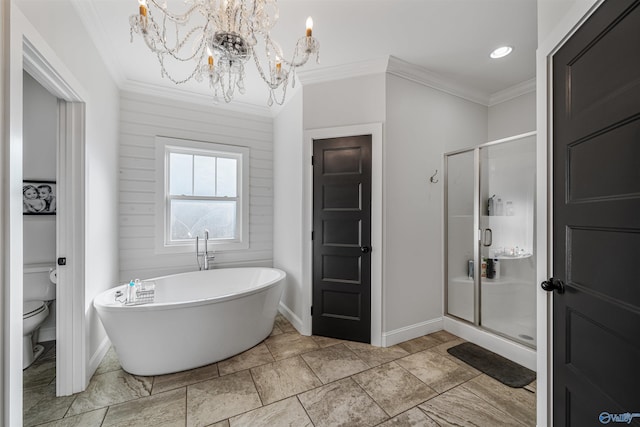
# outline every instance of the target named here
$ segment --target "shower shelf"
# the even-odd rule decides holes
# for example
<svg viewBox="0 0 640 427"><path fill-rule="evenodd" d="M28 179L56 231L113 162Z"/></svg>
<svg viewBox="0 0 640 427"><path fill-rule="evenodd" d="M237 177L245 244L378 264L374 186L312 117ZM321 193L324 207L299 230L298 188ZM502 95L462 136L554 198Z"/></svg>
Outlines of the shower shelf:
<svg viewBox="0 0 640 427"><path fill-rule="evenodd" d="M480 280L482 285L490 286L501 285L522 285L527 286L527 282L523 282L516 277L502 277L495 279L490 279L483 276ZM466 276L458 276L450 279L449 283L456 285L462 285L471 287L474 285L474 281Z"/></svg>
<svg viewBox="0 0 640 427"><path fill-rule="evenodd" d="M530 253L524 253L526 254L518 255L500 255L493 258L496 259L505 260L518 259L522 259L529 258L534 254Z"/></svg>

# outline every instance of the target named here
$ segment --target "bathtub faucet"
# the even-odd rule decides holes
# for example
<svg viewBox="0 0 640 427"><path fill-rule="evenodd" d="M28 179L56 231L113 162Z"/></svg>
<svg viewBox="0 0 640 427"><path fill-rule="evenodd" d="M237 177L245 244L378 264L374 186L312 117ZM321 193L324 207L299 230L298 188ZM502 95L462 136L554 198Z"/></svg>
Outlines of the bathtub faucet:
<svg viewBox="0 0 640 427"><path fill-rule="evenodd" d="M204 252L199 252L199 236L196 236L196 257L199 269L200 270L208 270L216 257L213 253L209 253L208 249L208 245L209 233L208 229L204 229ZM199 261L201 256L204 262Z"/></svg>

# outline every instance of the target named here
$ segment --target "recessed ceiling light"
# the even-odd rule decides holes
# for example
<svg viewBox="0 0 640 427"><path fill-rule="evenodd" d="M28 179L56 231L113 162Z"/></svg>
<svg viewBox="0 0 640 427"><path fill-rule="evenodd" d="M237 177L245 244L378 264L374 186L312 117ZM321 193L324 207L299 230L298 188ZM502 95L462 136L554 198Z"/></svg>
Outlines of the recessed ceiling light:
<svg viewBox="0 0 640 427"><path fill-rule="evenodd" d="M513 48L509 46L503 46L497 48L491 52L490 57L494 59L501 58L506 56L512 52Z"/></svg>

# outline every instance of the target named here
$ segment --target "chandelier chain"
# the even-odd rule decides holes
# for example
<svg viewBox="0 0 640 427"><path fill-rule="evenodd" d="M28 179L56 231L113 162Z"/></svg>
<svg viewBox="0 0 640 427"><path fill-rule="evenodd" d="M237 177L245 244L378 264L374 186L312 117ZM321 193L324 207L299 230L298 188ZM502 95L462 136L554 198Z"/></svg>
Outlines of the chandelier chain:
<svg viewBox="0 0 640 427"><path fill-rule="evenodd" d="M162 44L164 51L158 51L155 47L155 43L152 47L147 43L148 47L153 51L156 51L157 54L168 54L178 61L185 62L189 61L196 57L199 50L201 50L204 44L204 37L201 36L199 46L194 51L193 56L182 58L176 55L186 44L193 34L194 34L198 31L202 31L203 35L206 34L208 23L203 26L197 26L191 29L184 37L181 42L179 36L179 30L178 23L174 22L176 46L173 48L167 47L166 26L167 28L166 21L170 16L163 15L162 36L158 38ZM148 11L149 17L153 23L151 11ZM193 7L186 13L191 13L196 9ZM145 38L145 41L154 39Z"/></svg>

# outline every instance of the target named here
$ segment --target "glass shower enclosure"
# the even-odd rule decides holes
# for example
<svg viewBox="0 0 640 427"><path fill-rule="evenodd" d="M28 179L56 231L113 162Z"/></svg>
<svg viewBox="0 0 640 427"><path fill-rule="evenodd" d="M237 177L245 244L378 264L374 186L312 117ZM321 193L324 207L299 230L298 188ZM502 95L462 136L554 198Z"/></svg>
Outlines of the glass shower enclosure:
<svg viewBox="0 0 640 427"><path fill-rule="evenodd" d="M445 281L447 314L529 347L536 348L536 315L535 216L536 148L535 132L445 154L445 236L446 256Z"/></svg>

